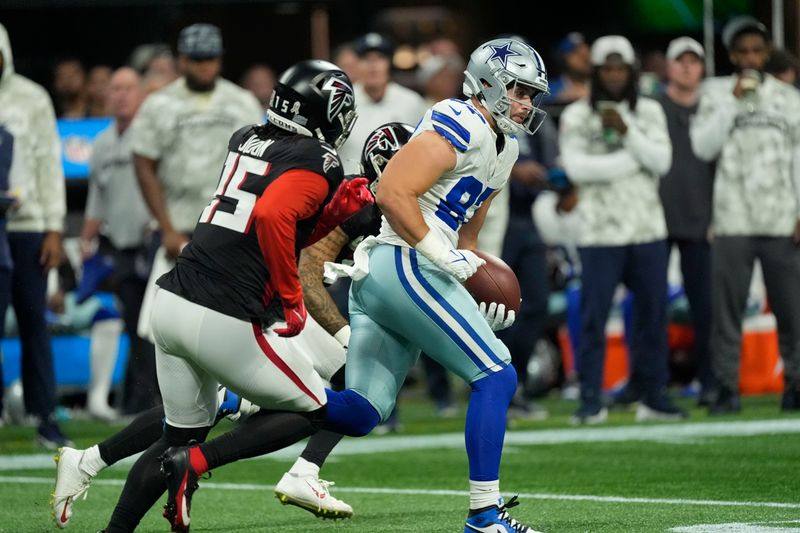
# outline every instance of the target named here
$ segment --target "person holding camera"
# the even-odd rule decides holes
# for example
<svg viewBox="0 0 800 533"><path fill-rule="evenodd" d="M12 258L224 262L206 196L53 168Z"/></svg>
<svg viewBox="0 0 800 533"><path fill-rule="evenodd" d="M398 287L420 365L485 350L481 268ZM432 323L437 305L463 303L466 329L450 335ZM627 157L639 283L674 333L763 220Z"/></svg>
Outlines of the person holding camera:
<svg viewBox="0 0 800 533"><path fill-rule="evenodd" d="M755 258L761 262L770 306L777 320L780 349L784 361L785 387L781 408L785 411L800 410L800 227L800 92L763 71L771 54L769 38L765 25L751 17L736 17L723 28L722 39L735 70L734 75L709 79L701 87L700 105L690 131L693 149L701 160L717 162L713 198L712 287L712 322L710 343L712 366L718 385L717 393L709 408L711 414L738 412L741 408L738 389L743 315L747 300Z"/></svg>
<svg viewBox="0 0 800 533"><path fill-rule="evenodd" d="M575 212L580 221L578 244L582 268L581 329L578 353L581 405L572 418L574 424L604 423L608 415L601 398L606 344L605 328L617 286L622 281L633 294L634 317L631 336L631 374L627 390L639 402L636 420L684 418L687 414L672 404L666 393L668 383L666 314L667 300L667 231L658 191L659 178L667 172L671 163L671 145L662 108L656 101L639 96L634 50L626 37L610 35L596 39L591 48L593 70L590 96L568 106L562 115L560 125L560 148L566 173L578 189L579 200Z"/></svg>

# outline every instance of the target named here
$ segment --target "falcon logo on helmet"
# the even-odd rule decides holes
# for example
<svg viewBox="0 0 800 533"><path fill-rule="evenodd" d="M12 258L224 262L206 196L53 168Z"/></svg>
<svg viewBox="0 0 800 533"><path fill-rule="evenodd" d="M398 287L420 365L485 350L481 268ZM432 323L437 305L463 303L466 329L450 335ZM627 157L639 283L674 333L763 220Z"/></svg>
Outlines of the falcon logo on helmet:
<svg viewBox="0 0 800 533"><path fill-rule="evenodd" d="M388 127L381 127L373 132L366 142L365 155L368 157L372 155L376 150L387 150L398 151L401 145L392 128Z"/></svg>
<svg viewBox="0 0 800 533"><path fill-rule="evenodd" d="M340 113L343 107L348 106L352 106L354 95L352 87L339 78L329 77L322 86L322 91L328 95L327 116L329 121L333 121L336 116Z"/></svg>
<svg viewBox="0 0 800 533"><path fill-rule="evenodd" d="M357 117L352 84L346 74L333 64L323 60L305 60L294 65L282 74L277 83L273 93L272 104L266 112L270 124L293 133L316 138L338 148L348 137ZM290 110L288 102L292 102Z"/></svg>
<svg viewBox="0 0 800 533"><path fill-rule="evenodd" d="M390 159L409 141L415 129L408 124L397 122L391 122L378 127L370 133L362 151L361 164L363 174L370 182L369 186L374 194L377 183Z"/></svg>

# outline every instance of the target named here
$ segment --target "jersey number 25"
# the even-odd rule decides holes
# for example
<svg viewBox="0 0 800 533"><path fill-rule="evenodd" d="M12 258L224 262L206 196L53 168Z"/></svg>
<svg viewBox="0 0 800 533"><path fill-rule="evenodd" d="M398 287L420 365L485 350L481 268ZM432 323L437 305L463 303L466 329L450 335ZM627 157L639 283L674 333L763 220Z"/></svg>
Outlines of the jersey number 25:
<svg viewBox="0 0 800 533"><path fill-rule="evenodd" d="M245 232L258 196L253 193L240 189L248 175L254 175L265 176L271 166L268 162L230 151L221 174L220 182L214 194L214 198L204 210L200 218L200 222L213 224L233 230L241 233ZM222 203L233 205L233 212L218 209Z"/></svg>

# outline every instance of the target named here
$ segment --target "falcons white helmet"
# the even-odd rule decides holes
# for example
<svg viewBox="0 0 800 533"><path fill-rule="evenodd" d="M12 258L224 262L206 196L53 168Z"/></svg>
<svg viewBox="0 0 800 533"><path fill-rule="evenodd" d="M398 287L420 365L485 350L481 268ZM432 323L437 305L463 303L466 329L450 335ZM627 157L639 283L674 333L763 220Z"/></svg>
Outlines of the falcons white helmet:
<svg viewBox="0 0 800 533"><path fill-rule="evenodd" d="M549 93L546 66L537 51L517 38L502 38L489 41L481 45L471 54L465 75L463 90L465 95L475 97L483 104L496 120L498 128L505 134L535 133L546 115L539 107L542 98ZM513 98L509 96L507 91L513 87L512 94L519 94L517 89L522 89L524 94L530 94L532 109L523 123L516 123L511 116L511 105Z"/></svg>

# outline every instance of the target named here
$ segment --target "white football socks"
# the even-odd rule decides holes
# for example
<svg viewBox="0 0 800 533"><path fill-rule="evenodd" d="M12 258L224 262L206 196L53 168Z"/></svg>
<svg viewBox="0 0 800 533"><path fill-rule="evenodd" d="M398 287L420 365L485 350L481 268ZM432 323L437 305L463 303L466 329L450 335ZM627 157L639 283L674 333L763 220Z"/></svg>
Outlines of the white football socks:
<svg viewBox="0 0 800 533"><path fill-rule="evenodd" d="M319 466L300 457L299 457L289 471L292 474L299 476L312 476L315 478L319 477L320 468Z"/></svg>
<svg viewBox="0 0 800 533"><path fill-rule="evenodd" d="M114 367L117 359L120 335L123 328L123 320L113 319L95 322L92 326L91 333L90 356L91 375L87 393L87 406L90 413L100 418L107 419L114 418L115 414L108 404L108 400Z"/></svg>
<svg viewBox="0 0 800 533"><path fill-rule="evenodd" d="M78 465L81 470L88 475L93 478L101 471L108 466L101 457L98 445L95 445L83 451L83 455Z"/></svg>
<svg viewBox="0 0 800 533"><path fill-rule="evenodd" d="M499 480L489 481L476 481L470 480L470 510L475 510L487 507L493 505L497 505L501 497L499 489Z"/></svg>

